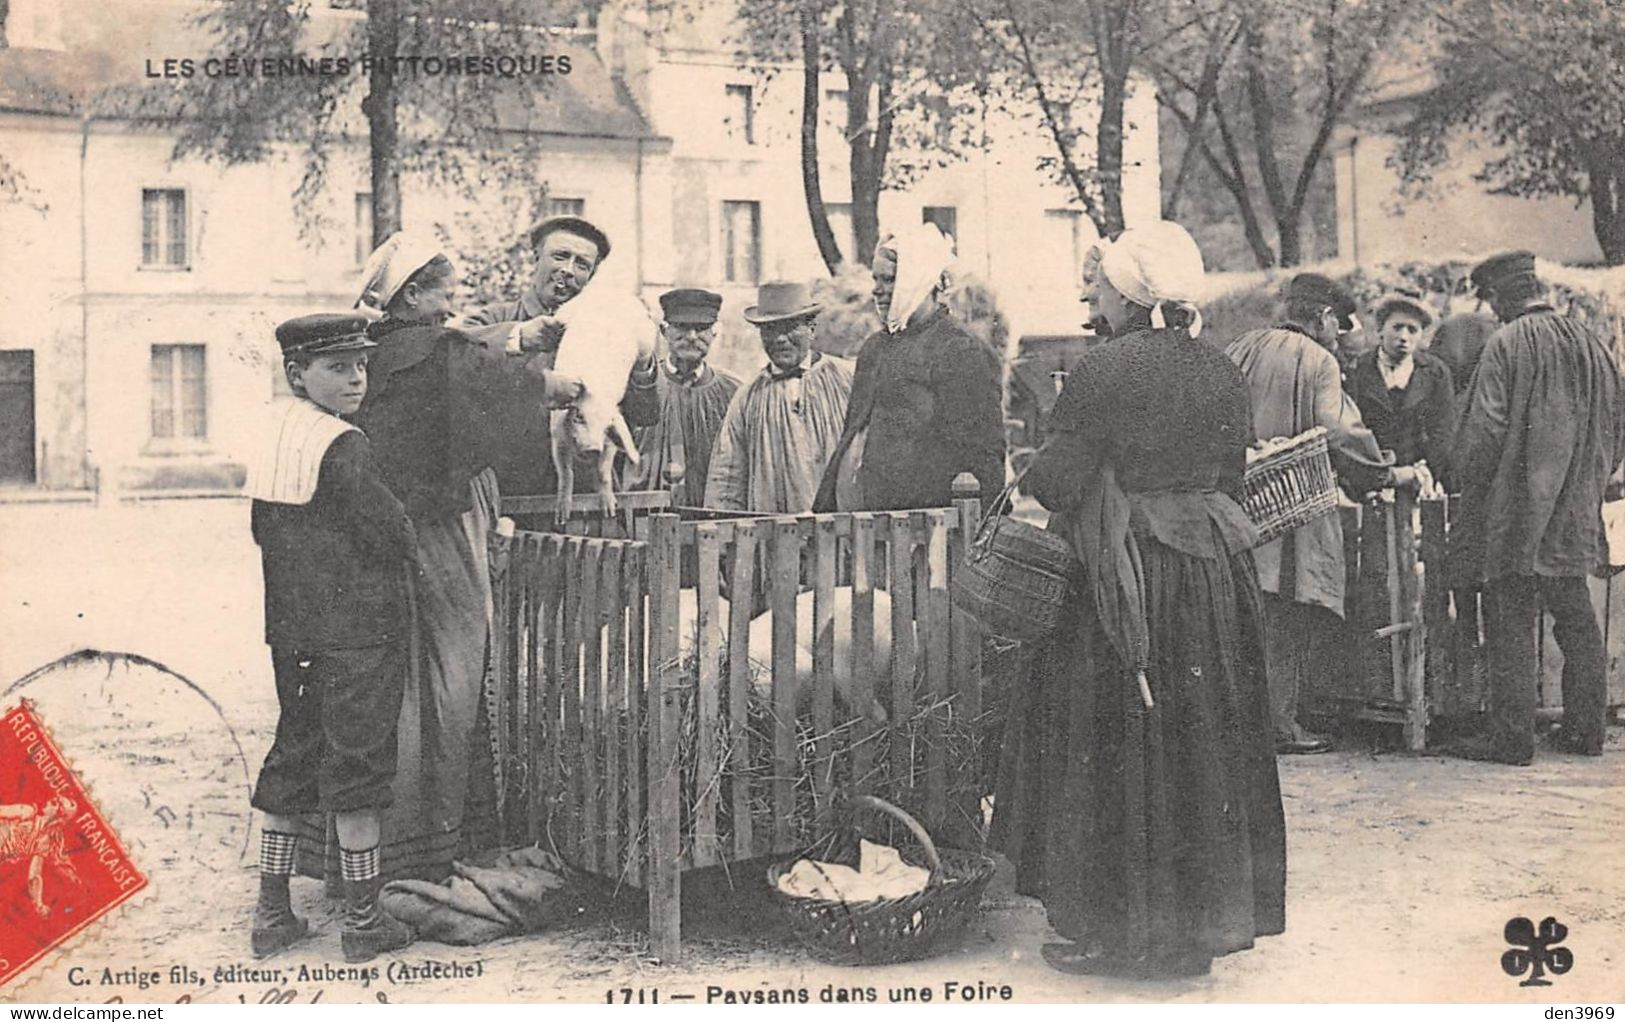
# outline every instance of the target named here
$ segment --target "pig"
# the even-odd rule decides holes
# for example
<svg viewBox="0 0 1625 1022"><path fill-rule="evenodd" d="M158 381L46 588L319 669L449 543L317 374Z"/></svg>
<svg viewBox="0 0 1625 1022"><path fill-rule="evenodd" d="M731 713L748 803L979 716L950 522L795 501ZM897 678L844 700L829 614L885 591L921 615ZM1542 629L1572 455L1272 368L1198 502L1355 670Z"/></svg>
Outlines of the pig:
<svg viewBox="0 0 1625 1022"><path fill-rule="evenodd" d="M551 412L551 449L558 482L555 520L562 522L569 518L577 455L596 456L597 486L607 513L616 512L613 475L617 445L635 466L640 454L619 408L633 366L642 350L653 350L656 327L642 301L595 277L577 296L562 307L556 317L566 327L554 363L555 370L573 374L583 380L582 394L573 407Z"/></svg>
<svg viewBox="0 0 1625 1022"><path fill-rule="evenodd" d="M877 698L858 699L851 663L851 587L838 585L833 592L833 681L837 697L851 712L859 713L876 723L885 723L889 715ZM798 593L796 612L795 691L798 711L811 704L814 592ZM771 611L752 618L749 631L749 652L754 665L759 668L753 675L757 696L765 701L771 697L772 676L768 667L771 661L773 621ZM888 671L892 652L891 601L885 590L873 591L874 605L873 662L877 676ZM688 588L679 591L679 657L685 661L698 649L699 637L696 590ZM715 647L725 649L730 605L726 597L720 597L716 621ZM915 666L923 664L923 656Z"/></svg>

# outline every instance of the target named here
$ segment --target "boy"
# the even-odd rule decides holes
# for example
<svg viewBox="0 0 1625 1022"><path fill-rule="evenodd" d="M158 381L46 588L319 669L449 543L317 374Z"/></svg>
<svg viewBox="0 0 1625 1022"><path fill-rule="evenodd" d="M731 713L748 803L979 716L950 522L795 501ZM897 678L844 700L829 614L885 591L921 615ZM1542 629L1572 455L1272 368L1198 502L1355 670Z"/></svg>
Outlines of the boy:
<svg viewBox="0 0 1625 1022"><path fill-rule="evenodd" d="M347 962L363 962L411 943L412 929L386 914L378 904L381 811L391 803L397 752L397 729L408 666L407 564L417 540L402 505L380 479L365 434L339 416L354 414L366 393L368 351L377 346L365 336L366 319L356 314L321 314L290 320L275 330L293 398L281 400L250 464L247 487L254 539L261 548L265 587L266 640L272 652L280 712L275 737L254 790L251 804L263 813L259 896L252 931L252 949L259 958L281 951L308 936L307 922L293 914L289 898L297 816L318 812L334 814L341 856L345 905L341 941Z"/></svg>

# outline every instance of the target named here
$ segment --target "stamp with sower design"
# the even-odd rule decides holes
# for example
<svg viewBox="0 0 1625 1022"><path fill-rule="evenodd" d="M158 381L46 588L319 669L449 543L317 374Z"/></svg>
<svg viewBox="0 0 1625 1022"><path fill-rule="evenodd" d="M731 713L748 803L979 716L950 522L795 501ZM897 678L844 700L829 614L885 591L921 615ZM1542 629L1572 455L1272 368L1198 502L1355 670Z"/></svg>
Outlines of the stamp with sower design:
<svg viewBox="0 0 1625 1022"><path fill-rule="evenodd" d="M94 804L27 700L0 717L0 986L10 982L51 951L142 890L148 882Z"/></svg>

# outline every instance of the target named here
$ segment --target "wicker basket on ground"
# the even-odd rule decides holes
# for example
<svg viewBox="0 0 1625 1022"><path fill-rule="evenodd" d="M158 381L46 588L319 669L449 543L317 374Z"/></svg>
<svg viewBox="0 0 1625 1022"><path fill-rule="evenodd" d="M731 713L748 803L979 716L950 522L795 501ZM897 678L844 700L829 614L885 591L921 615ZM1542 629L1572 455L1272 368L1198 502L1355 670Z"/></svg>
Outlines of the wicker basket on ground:
<svg viewBox="0 0 1625 1022"><path fill-rule="evenodd" d="M850 808L869 808L888 814L908 828L917 845L902 845L899 849L905 860L931 869L927 887L907 897L858 902L790 896L779 889L779 881L800 859L818 856L849 858L855 863L856 838L844 831L830 837L815 849L770 867L767 877L773 898L802 942L820 958L835 964L871 965L920 960L957 949L968 923L976 916L982 896L996 868L993 859L970 851L937 848L924 827L900 808L873 796L856 796L847 803Z"/></svg>

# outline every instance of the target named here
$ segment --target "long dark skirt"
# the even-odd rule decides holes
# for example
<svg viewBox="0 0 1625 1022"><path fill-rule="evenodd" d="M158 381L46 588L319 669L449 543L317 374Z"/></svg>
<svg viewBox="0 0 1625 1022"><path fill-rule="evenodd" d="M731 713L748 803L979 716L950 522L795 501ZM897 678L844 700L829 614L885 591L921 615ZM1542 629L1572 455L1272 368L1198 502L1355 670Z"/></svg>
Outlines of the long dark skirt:
<svg viewBox="0 0 1625 1022"><path fill-rule="evenodd" d="M1149 682L1156 706L1146 710L1133 677L1110 646L1088 595L1075 598L1055 635L1035 651L1031 670L1012 691L990 839L1016 863L1018 891L1041 898L1056 931L1070 939L1133 958L1207 958L1251 947L1256 936L1280 933L1284 927L1285 834L1262 656L1262 614L1250 554L1227 561L1195 558L1141 536L1150 642Z"/></svg>

